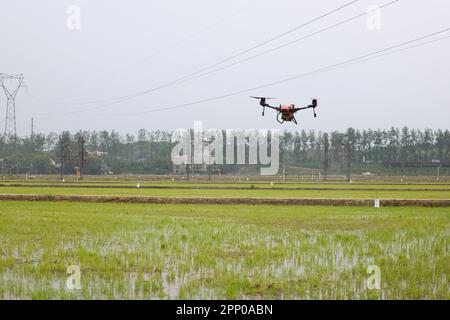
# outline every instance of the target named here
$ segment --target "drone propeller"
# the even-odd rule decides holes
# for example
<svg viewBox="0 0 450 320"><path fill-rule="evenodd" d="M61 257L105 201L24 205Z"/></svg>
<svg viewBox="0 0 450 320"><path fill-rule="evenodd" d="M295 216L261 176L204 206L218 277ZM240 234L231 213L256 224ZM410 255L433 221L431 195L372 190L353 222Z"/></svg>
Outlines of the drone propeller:
<svg viewBox="0 0 450 320"><path fill-rule="evenodd" d="M270 97L263 97L253 96L249 96L252 98L262 100L260 99L271 100L276 99L278 98Z"/></svg>

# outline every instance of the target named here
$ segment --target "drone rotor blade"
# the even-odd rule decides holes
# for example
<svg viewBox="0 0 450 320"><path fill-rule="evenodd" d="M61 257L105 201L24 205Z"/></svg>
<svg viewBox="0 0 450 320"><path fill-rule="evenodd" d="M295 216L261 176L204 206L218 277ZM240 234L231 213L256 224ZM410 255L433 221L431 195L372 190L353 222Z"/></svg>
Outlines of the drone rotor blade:
<svg viewBox="0 0 450 320"><path fill-rule="evenodd" d="M254 96L250 96L251 98L258 99L258 100L262 99L271 100L276 99L278 98L270 97L262 97Z"/></svg>

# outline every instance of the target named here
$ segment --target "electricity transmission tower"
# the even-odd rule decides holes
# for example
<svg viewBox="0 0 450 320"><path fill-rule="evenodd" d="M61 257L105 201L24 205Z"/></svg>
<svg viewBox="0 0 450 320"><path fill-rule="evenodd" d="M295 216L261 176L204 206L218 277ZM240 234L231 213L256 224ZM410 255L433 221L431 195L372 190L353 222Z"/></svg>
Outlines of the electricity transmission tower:
<svg viewBox="0 0 450 320"><path fill-rule="evenodd" d="M7 100L7 104L5 122L4 141L5 145L7 142L11 143L15 145L17 141L16 121L15 102L15 98L20 88L24 87L23 82L23 74L13 75L7 75L0 72L0 83L5 93ZM10 82L8 87L7 79ZM15 82L14 87L13 82Z"/></svg>

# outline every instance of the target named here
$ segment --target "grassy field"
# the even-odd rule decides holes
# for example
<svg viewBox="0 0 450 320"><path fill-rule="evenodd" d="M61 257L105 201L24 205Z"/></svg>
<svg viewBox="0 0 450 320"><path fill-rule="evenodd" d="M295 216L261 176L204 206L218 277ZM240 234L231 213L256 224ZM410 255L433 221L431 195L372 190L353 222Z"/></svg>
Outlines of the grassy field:
<svg viewBox="0 0 450 320"><path fill-rule="evenodd" d="M270 188L275 189L279 188L288 189L304 188L337 189L446 189L450 191L450 184L440 183L405 183L401 184L395 183L390 184L360 183L316 182L252 182L229 183L223 182L218 182L178 181L132 181L134 182L119 181L115 182L109 181L96 182L96 181L83 180L83 181L10 181L0 182L0 187L42 186L61 187L67 186L72 187L78 186L101 187L136 187L138 183L142 187L158 187L189 188L198 187L203 188L207 187L224 188L264 188L262 189Z"/></svg>
<svg viewBox="0 0 450 320"><path fill-rule="evenodd" d="M135 188L131 189L123 188L91 188L33 187L0 187L0 194L45 194L68 195L106 195L129 196L156 196L179 197L230 197L253 198L360 198L373 199L377 198L384 199L450 199L450 189L447 191L439 191L431 189L427 191L415 190L405 190L399 189L394 191L381 189L377 190L341 190L337 189L321 190L258 190L258 188L241 190L237 189L226 190L214 189L189 189L185 188L171 189L141 189Z"/></svg>
<svg viewBox="0 0 450 320"><path fill-rule="evenodd" d="M13 202L0 202L0 299L70 299L164 299L191 298L214 299L219 298L322 299L449 299L450 258L448 250L450 230L450 208L380 208L339 207L176 205L165 205ZM69 265L80 265L82 290L70 291L65 288L66 272ZM369 265L378 265L381 271L381 290L372 290L365 287Z"/></svg>

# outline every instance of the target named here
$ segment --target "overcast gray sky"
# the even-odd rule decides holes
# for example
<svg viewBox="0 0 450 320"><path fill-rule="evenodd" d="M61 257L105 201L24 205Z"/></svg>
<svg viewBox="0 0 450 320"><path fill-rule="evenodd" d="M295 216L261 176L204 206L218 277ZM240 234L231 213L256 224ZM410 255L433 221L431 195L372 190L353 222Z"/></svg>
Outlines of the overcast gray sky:
<svg viewBox="0 0 450 320"><path fill-rule="evenodd" d="M253 46L334 9L351 0L304 1L298 0L199 0L135 1L113 0L39 0L1 0L0 39L0 72L10 74L23 73L28 89L20 91L16 100L18 134L27 134L30 129L30 118L34 116L37 131L44 132L67 130L110 129L134 133L140 128L153 129L171 129L192 127L195 120L201 120L206 128L265 128L334 130L351 126L357 128L386 128L394 126L449 128L450 110L450 39L339 69L302 78L278 85L172 111L143 114L132 114L222 95L254 87L317 69L450 27L450 2L446 0L402 0L382 10L380 30L369 30L364 17L274 52L216 73L132 99L108 106L103 103L83 104L84 102L113 99L149 89L182 77L230 56L239 51ZM247 98L250 94L280 97L275 103L309 104L311 96L320 99L319 117L315 120L309 110L299 115L299 127L292 124L279 125L275 120L275 114L268 111L263 119L258 102ZM255 54L329 26L363 12L371 5L382 5L390 1L362 0L330 16L257 49L240 58ZM70 30L67 26L67 7L77 5L81 10L81 30ZM5 95L0 95L0 124L3 131L6 103Z"/></svg>

